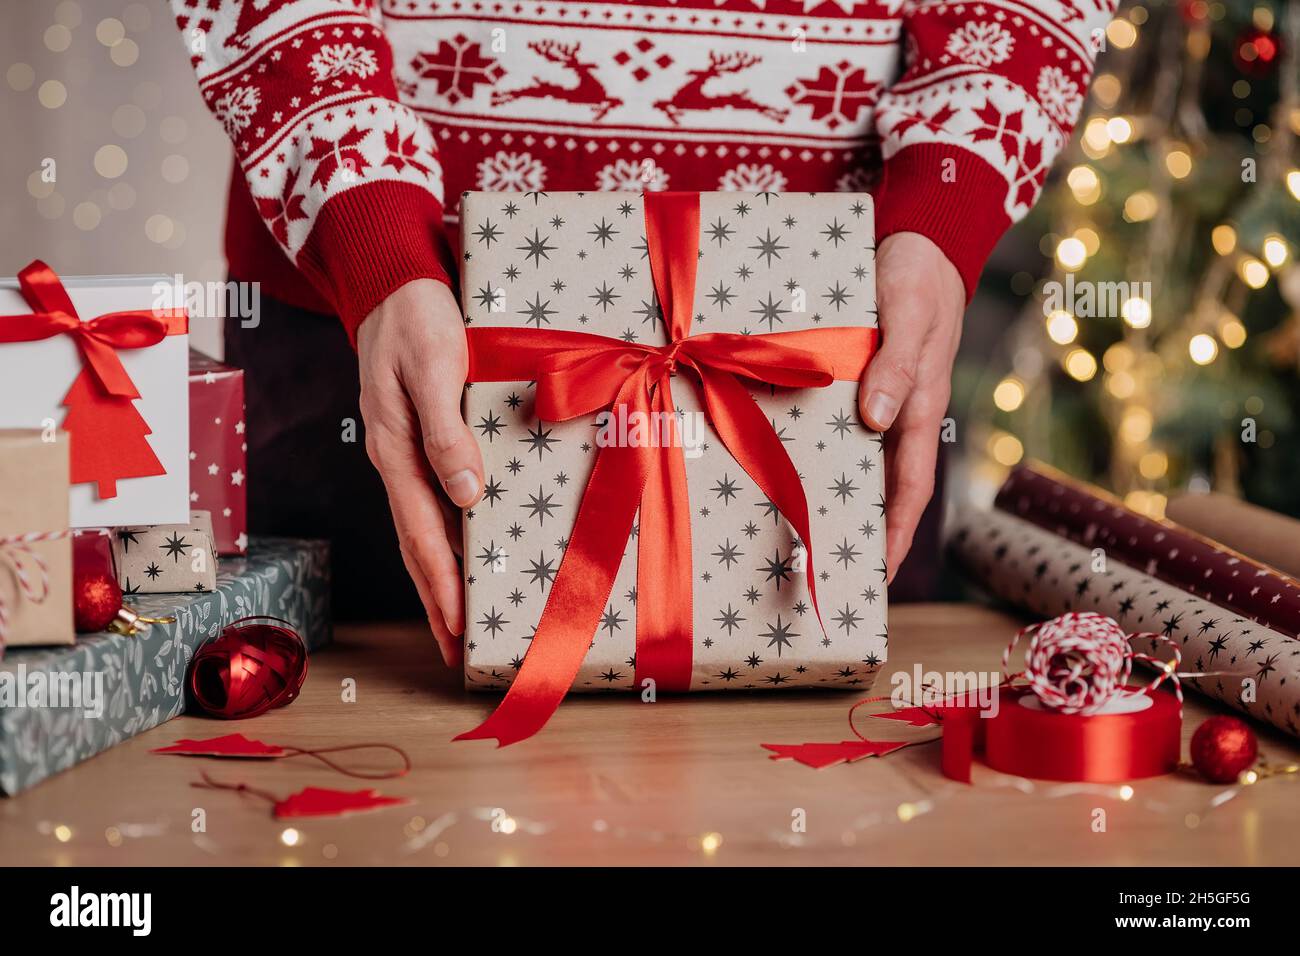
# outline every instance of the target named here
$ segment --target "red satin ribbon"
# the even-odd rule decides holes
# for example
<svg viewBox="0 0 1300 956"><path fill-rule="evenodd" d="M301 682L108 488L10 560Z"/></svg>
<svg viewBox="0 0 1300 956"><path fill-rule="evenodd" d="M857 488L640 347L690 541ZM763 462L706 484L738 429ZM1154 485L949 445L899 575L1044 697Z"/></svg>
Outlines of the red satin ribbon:
<svg viewBox="0 0 1300 956"><path fill-rule="evenodd" d="M646 235L653 279L671 341L665 346L649 346L587 333L513 328L469 328L469 381L536 381L536 415L545 421L564 421L622 404L629 413L674 413L669 379L686 369L713 427L731 455L794 528L807 553L807 578L813 606L817 609L808 506L797 472L771 424L739 377L783 387L811 388L860 379L878 342L876 329L840 327L762 335L690 334L699 244L699 197L697 193L645 194ZM692 588L690 516L684 460L678 440L670 447L600 447L562 562L522 667L497 709L478 727L455 739L497 739L501 747L527 738L545 726L574 681L606 605L639 506L636 683L652 677L658 690L679 691L689 688L692 658Z"/></svg>
<svg viewBox="0 0 1300 956"><path fill-rule="evenodd" d="M138 310L110 313L82 322L57 274L41 260L35 260L23 269L18 276L21 293L35 311L28 314L0 316L0 344L41 340L62 334L71 335L86 367L108 395L132 399L140 398L139 393L122 364L116 350L145 348L155 345L168 335L187 333L188 321L185 309L159 310Z"/></svg>
<svg viewBox="0 0 1300 956"><path fill-rule="evenodd" d="M1033 695L1028 688L1003 688L996 717L983 717L975 707L945 707L943 717L942 770L949 778L969 783L975 755L982 753L985 764L997 771L1034 779L1080 782L1113 783L1166 774L1177 768L1181 743L1181 717L1179 704L1171 693L1148 691L1153 704L1145 710L1122 714L1073 715L1021 706L1020 698Z"/></svg>

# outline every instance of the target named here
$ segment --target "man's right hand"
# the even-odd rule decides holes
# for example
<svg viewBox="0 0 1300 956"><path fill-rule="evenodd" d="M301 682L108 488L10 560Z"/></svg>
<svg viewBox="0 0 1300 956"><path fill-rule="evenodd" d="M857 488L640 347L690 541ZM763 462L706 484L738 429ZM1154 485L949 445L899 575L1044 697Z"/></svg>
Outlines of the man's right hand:
<svg viewBox="0 0 1300 956"><path fill-rule="evenodd" d="M357 339L361 385L360 406L365 423L367 451L385 484L405 565L415 584L445 662L454 667L461 663L464 611L461 578L455 555L460 552L458 510L478 502L484 485L481 454L459 408L469 360L461 312L448 286L432 279L419 279L400 287L371 312L360 326Z"/></svg>

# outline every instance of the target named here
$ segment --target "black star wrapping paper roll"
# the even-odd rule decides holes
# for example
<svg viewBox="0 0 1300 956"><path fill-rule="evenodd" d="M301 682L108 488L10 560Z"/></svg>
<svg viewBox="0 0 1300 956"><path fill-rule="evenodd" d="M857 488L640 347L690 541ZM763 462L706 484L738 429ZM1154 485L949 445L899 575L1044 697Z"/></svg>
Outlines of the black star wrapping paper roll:
<svg viewBox="0 0 1300 956"><path fill-rule="evenodd" d="M744 380L799 471L809 506L816 587L825 631L819 626L805 577L806 546L706 424L697 393L681 372L671 388L682 430L691 519L693 649L690 690L843 687L866 689L885 658L887 646L881 438L863 425L857 410L857 382L837 381L821 389L777 388ZM566 549L600 443L634 427L615 416L603 438L596 415L563 423L537 420L534 384L476 382L466 390L465 411L483 453L487 491L463 523L466 583L466 683L471 689L503 689L520 668ZM581 332L656 346L669 341L650 271L642 196L630 193L468 193L462 198L463 284L467 324ZM713 332L756 334L842 326L875 327L874 228L870 196L848 194L701 194L698 270L691 335ZM573 691L634 690L637 546L635 528Z"/></svg>
<svg viewBox="0 0 1300 956"><path fill-rule="evenodd" d="M119 583L125 595L140 594L212 591L216 587L217 565L210 512L194 511L188 524L123 527L114 529L111 535L113 561Z"/></svg>
<svg viewBox="0 0 1300 956"><path fill-rule="evenodd" d="M1286 575L1169 521L1158 521L1131 510L1099 488L1076 480L1038 463L1014 469L998 493L994 506L1091 549L1100 547L1108 556L1294 638L1300 636L1300 585Z"/></svg>
<svg viewBox="0 0 1300 956"><path fill-rule="evenodd" d="M1182 677L1182 684L1293 735L1300 736L1300 642L1214 603L1003 511L962 512L953 525L948 547L971 574L996 596L1048 619L1070 611L1096 611L1114 618L1128 633L1155 632L1177 642L1182 650L1182 672L1205 675ZM1150 639L1134 640L1134 649L1164 660L1170 657L1167 648Z"/></svg>

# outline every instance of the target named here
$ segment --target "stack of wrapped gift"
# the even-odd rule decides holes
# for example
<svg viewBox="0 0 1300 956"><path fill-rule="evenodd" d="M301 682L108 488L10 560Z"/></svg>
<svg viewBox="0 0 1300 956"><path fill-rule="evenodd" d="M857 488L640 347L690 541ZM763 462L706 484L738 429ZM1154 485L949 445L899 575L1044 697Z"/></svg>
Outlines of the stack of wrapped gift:
<svg viewBox="0 0 1300 956"><path fill-rule="evenodd" d="M864 426L858 411L858 381L876 344L874 231L870 196L848 194L467 193L462 200L464 310L471 354L466 419L481 437L487 492L465 520L467 685L478 690L510 689L497 714L469 737L521 740L544 725L566 690L682 691L869 687L887 652L881 437Z"/></svg>
<svg viewBox="0 0 1300 956"><path fill-rule="evenodd" d="M12 794L184 711L185 670L196 649L234 619L264 613L284 618L316 649L330 638L327 546L321 541L246 539L243 532L242 442L230 439L243 424L242 385L235 370L189 367L185 311L158 306L158 291L171 283L150 278L62 279L35 262L14 282L0 283L0 640L0 791ZM116 572L131 609L147 618L174 618L135 635L73 633L72 541L79 528L78 567L92 569L97 555ZM212 462L223 481L198 491L203 511L191 511L191 467ZM199 418L192 422L190 396L215 382L226 383L217 404L194 402ZM247 552L218 559L218 552Z"/></svg>

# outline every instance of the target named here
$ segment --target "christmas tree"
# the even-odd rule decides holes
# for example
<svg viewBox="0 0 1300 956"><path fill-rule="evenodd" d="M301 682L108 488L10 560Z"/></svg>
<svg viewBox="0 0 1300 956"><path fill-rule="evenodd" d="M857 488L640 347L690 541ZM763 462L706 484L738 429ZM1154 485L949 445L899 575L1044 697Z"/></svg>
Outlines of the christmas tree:
<svg viewBox="0 0 1300 956"><path fill-rule="evenodd" d="M133 399L109 395L88 370L82 370L61 403L68 409L62 428L70 434L70 480L73 484L89 482L98 484L98 496L103 500L117 495L116 483L119 479L163 475L165 470L145 438L152 431L135 407Z"/></svg>
<svg viewBox="0 0 1300 956"><path fill-rule="evenodd" d="M1300 167L1300 3L1220 3L1180 0L1123 5L1102 40L1090 103L1036 210L1017 227L1022 245L1033 241L1042 255L1031 267L990 268L983 289L1020 314L1002 329L996 353L959 363L953 408L974 408L977 445L970 476L986 485L1023 457L1034 456L1114 490L1139 511L1161 515L1168 495L1188 489L1232 492L1279 511L1300 513L1300 425L1295 418L1300 390Z"/></svg>

